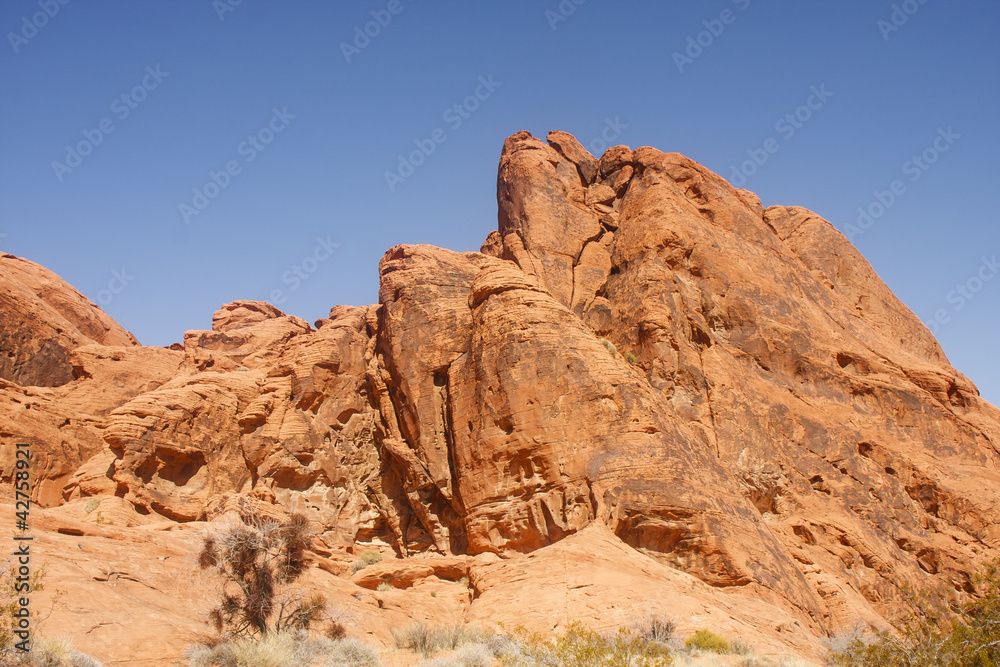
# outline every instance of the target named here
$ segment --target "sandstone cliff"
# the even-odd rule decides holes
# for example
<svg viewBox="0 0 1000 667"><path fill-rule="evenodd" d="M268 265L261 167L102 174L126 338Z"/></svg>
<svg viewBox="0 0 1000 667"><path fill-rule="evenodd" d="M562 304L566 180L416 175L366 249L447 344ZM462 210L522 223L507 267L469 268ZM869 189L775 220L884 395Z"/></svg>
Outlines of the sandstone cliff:
<svg viewBox="0 0 1000 667"><path fill-rule="evenodd" d="M764 604L779 621L763 632L796 626L801 645L860 619L882 622L898 610L904 587L968 590L976 564L1000 554L1000 410L981 400L973 383L951 367L937 342L842 235L820 216L799 207L762 207L760 199L679 154L617 146L595 159L568 133L551 132L546 143L522 131L504 142L498 177L498 225L477 254L416 245L391 247L380 262L379 305L336 308L313 325L261 302L235 301L214 314L212 331L189 331L180 350L142 347L97 308L45 269L11 256L0 257L0 320L5 358L0 360L0 473L8 490L15 442L34 443L40 502L51 507L95 496L121 499L140 523L165 519L188 523L217 516L239 497L254 497L277 511L307 510L321 530L316 545L327 555L350 552L360 543L389 545L399 558L467 554L489 570L473 570L474 600L464 617L482 619L504 607L499 590L537 608L541 626L552 620L551 601L515 586L503 563L525 563L523 554L559 554L567 568L561 586L613 565L582 556L586 551L643 564L632 586L658 601L684 577L725 594L749 624ZM578 614L614 615L614 594L589 599ZM697 593L724 606L714 592Z"/></svg>

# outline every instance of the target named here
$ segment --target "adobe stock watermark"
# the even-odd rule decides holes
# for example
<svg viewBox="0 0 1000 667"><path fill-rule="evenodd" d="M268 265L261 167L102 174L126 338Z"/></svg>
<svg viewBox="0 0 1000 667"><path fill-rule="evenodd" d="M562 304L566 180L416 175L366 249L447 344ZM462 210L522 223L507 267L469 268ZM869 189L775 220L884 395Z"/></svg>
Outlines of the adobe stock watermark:
<svg viewBox="0 0 1000 667"><path fill-rule="evenodd" d="M723 33L728 25L732 25L736 20L738 14L728 8L722 10L717 19L706 19L702 23L706 30L699 31L696 35L687 37L686 47L683 52L677 51L673 52L672 57L679 73L683 73L684 67L693 64ZM751 5L751 0L731 0L740 11L744 11Z"/></svg>
<svg viewBox="0 0 1000 667"><path fill-rule="evenodd" d="M243 0L213 0L212 6L221 22L225 20L226 14L233 12L238 7L242 4Z"/></svg>
<svg viewBox="0 0 1000 667"><path fill-rule="evenodd" d="M95 128L82 130L83 139L75 144L65 146L66 153L63 162L53 161L51 165L60 184L65 177L82 164L85 158L91 154L117 127L111 117L105 117L97 123ZM112 100L109 111L120 121L124 121L148 97L149 93L156 89L169 74L169 72L162 72L159 65L146 67L146 74L138 84Z"/></svg>
<svg viewBox="0 0 1000 667"><path fill-rule="evenodd" d="M41 11L35 12L29 16L25 15L21 20L20 30L16 33L8 32L7 36L15 54L19 53L20 48L26 44L59 13L61 7L68 4L71 0L39 0L37 4Z"/></svg>
<svg viewBox="0 0 1000 667"><path fill-rule="evenodd" d="M287 292L294 292L318 270L320 266L331 257L340 244L332 242L330 234L325 238L318 236L313 250L300 261L294 264L282 274L281 279L282 283L289 286ZM284 290L280 289L270 291L270 302L276 305L281 305L287 298Z"/></svg>
<svg viewBox="0 0 1000 667"><path fill-rule="evenodd" d="M873 191L874 200L866 206L858 207L858 217L855 224L848 224L844 231L849 240L853 242L871 228L894 204L903 195L907 192L907 186L902 179L894 179L884 191ZM903 163L901 169L904 176L909 176L910 182L916 183L938 160L943 153L949 150L961 136L952 130L952 125L946 128L937 128L937 135L929 146Z"/></svg>
<svg viewBox="0 0 1000 667"><path fill-rule="evenodd" d="M339 46L347 63L351 62L353 57L360 55L362 51L390 25L393 19L404 11L405 6L401 0L389 0L384 9L374 10L370 12L373 20L354 26L352 43L342 41Z"/></svg>
<svg viewBox="0 0 1000 667"><path fill-rule="evenodd" d="M449 136L443 127L438 127L431 131L427 139L415 139L416 150L411 151L408 155L398 154L399 161L395 171L385 170L384 177L391 192L413 174L435 151L438 145L443 144ZM441 119L454 131L458 130L462 125L503 83L494 81L492 73L486 77L478 76L478 85L471 95L445 109Z"/></svg>
<svg viewBox="0 0 1000 667"><path fill-rule="evenodd" d="M550 26L553 32L558 28L559 24L565 22L575 12L578 7L586 2L586 0L561 0L557 7L557 11L550 10L546 10L544 15Z"/></svg>
<svg viewBox="0 0 1000 667"><path fill-rule="evenodd" d="M218 172L212 170L208 171L208 180L200 187L194 187L191 203L183 202L179 204L179 212L185 224L190 224L192 218L204 211L231 183L233 178L241 173L245 164L249 164L273 142L276 137L288 127L290 121L297 116L288 112L286 106L280 110L273 108L271 117L265 126L248 136L238 144L235 150L238 155L243 157L243 164L237 159L229 159Z"/></svg>
<svg viewBox="0 0 1000 667"><path fill-rule="evenodd" d="M620 121L620 116L615 116L613 120L607 116L605 119L605 125L599 136L590 141L587 145L588 150L599 159L603 154L623 132L628 126Z"/></svg>
<svg viewBox="0 0 1000 667"><path fill-rule="evenodd" d="M973 275L964 282L955 286L946 296L946 302L952 307L936 309L933 318L925 322L935 336L942 326L950 322L953 314L960 311L975 298L990 281L1000 273L1000 262L998 262L997 255L993 253L992 257L982 256L980 265Z"/></svg>
<svg viewBox="0 0 1000 667"><path fill-rule="evenodd" d="M821 109L833 94L825 88L825 84L821 84L818 89L815 85L810 88L811 93L805 102L777 120L774 126L775 131L780 134L783 140L788 141L810 120L815 112ZM746 150L749 158L738 166L732 166L732 174L729 180L736 187L741 187L746 183L748 178L752 176L767 162L771 155L777 153L781 146L779 140L773 136L764 141L761 148Z"/></svg>
<svg viewBox="0 0 1000 667"><path fill-rule="evenodd" d="M918 12L922 5L926 4L927 0L903 0L903 2L896 4L892 4L889 19L880 19L876 22L876 26L879 30L883 37L884 41L888 42L891 34L900 30L910 19L914 15Z"/></svg>
<svg viewBox="0 0 1000 667"><path fill-rule="evenodd" d="M135 278L135 276L129 274L124 266L119 270L114 270L110 271L112 276L108 283L106 288L101 289L97 294L97 301L102 306L108 306L114 300L115 296L122 293Z"/></svg>

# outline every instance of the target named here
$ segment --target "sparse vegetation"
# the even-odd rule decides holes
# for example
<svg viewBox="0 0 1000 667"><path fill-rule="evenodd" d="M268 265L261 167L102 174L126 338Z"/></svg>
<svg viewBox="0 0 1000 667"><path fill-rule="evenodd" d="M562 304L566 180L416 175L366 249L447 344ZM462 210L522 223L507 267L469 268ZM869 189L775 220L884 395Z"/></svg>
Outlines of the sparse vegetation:
<svg viewBox="0 0 1000 667"><path fill-rule="evenodd" d="M467 644L482 643L491 636L487 633L465 626L454 626L438 629L432 629L421 621L413 625L400 629L393 629L392 634L398 648L408 649L427 657L440 650L452 650Z"/></svg>
<svg viewBox="0 0 1000 667"><path fill-rule="evenodd" d="M611 354L613 358L617 356L617 350L614 344L609 340L603 337L600 337L599 340Z"/></svg>
<svg viewBox="0 0 1000 667"><path fill-rule="evenodd" d="M392 584L386 581L382 581L384 582L379 583L376 589L377 591L382 592L386 591L393 590Z"/></svg>
<svg viewBox="0 0 1000 667"><path fill-rule="evenodd" d="M91 498L87 503L85 507L85 511L88 515L100 506L101 500L98 498Z"/></svg>
<svg viewBox="0 0 1000 667"><path fill-rule="evenodd" d="M886 667L909 667L915 665L937 665L943 667L994 667L1000 664L1000 561L988 563L974 581L978 597L960 604L951 603L943 593L930 593L919 596L913 601L918 612L899 622L897 632L871 630L867 636L857 632L844 648L832 648L828 657L829 664L848 667L877 664Z"/></svg>
<svg viewBox="0 0 1000 667"><path fill-rule="evenodd" d="M103 667L102 663L86 654L75 651L68 640L57 638L43 638L35 641L27 653L10 650L0 650L0 664L13 667Z"/></svg>
<svg viewBox="0 0 1000 667"><path fill-rule="evenodd" d="M17 581L14 557L9 557L0 567L0 664L7 664L4 659L13 659L18 644L24 641L24 637L16 634L19 629L21 607L18 601L21 597L31 598L34 593L44 590L44 580L47 570L46 564L31 572L28 582ZM30 611L27 643L37 655L33 659L41 659L42 643L37 637L37 629L45 620L36 608ZM47 640L46 646L51 645L53 651L63 645L57 640ZM58 591L52 602L53 606L61 595ZM53 662L54 667L59 667L59 662ZM26 582L27 590L23 587Z"/></svg>
<svg viewBox="0 0 1000 667"><path fill-rule="evenodd" d="M260 640L240 639L220 643L211 647L201 646L190 648L187 654L189 667L306 667L317 665L332 667L376 667L380 664L376 650L354 638L331 639L311 639L303 629L294 631L274 633Z"/></svg>
<svg viewBox="0 0 1000 667"><path fill-rule="evenodd" d="M676 631L676 623L670 618L651 613L634 625L634 629L638 637L647 642L656 642L665 645L669 645L675 637Z"/></svg>
<svg viewBox="0 0 1000 667"><path fill-rule="evenodd" d="M689 649L696 648L701 650L723 654L733 652L730 643L724 638L706 629L701 629L685 640L685 647Z"/></svg>
<svg viewBox="0 0 1000 667"><path fill-rule="evenodd" d="M210 622L221 636L246 639L255 639L294 629L308 629L311 624L320 619L326 607L326 598L318 594L307 596L290 590L287 585L298 579L305 567L305 555L309 545L310 535L306 518L300 514L293 514L283 523L259 516L250 506L243 506L240 512L241 522L230 526L219 533L205 538L199 560L200 567L216 572L220 581L219 604L210 614Z"/></svg>
<svg viewBox="0 0 1000 667"><path fill-rule="evenodd" d="M628 363L633 365L637 363L637 357L632 352L628 352L623 356Z"/></svg>
<svg viewBox="0 0 1000 667"><path fill-rule="evenodd" d="M381 561L382 557L380 553L373 551L364 551L357 560L352 563L350 567L351 571L355 573L371 565Z"/></svg>
<svg viewBox="0 0 1000 667"><path fill-rule="evenodd" d="M573 623L561 637L548 639L537 634L519 630L512 635L496 638L489 644L501 665L513 667L569 666L646 667L659 667L673 664L673 657L667 647L647 641L631 630L622 627L615 636L606 636L592 630L580 623Z"/></svg>

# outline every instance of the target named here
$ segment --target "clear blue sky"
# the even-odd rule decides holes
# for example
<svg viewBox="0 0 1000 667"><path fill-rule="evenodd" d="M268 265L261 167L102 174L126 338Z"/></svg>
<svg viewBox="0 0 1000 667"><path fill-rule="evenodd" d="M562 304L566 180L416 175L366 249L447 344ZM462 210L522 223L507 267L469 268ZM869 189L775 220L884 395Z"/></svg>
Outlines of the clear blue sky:
<svg viewBox="0 0 1000 667"><path fill-rule="evenodd" d="M1000 3L932 0L625 2L597 0L557 2L309 1L213 0L4 0L0 5L0 85L0 248L48 266L97 302L147 345L180 341L185 330L209 327L212 311L231 299L269 299L282 289L281 309L312 321L334 305L377 301L377 261L396 243L427 243L458 250L476 249L496 223L495 178L501 142L514 131L564 129L590 145L614 121L619 143L682 152L730 179L752 151L778 146L745 182L766 204L806 205L845 230L896 181L899 195L854 242L898 296L926 322L943 312L938 336L954 364L974 380L988 399L1000 404L1000 277L981 264L1000 252L998 161L1000 147ZM391 190L384 174L440 128L434 152ZM385 23L368 42L354 39L376 17ZM445 113L478 91L473 111ZM810 100L815 108L797 110L805 122L778 122ZM911 162L926 151L933 164ZM812 86L833 94L810 98ZM183 216L180 204L203 209ZM81 156L66 155L82 142Z"/></svg>

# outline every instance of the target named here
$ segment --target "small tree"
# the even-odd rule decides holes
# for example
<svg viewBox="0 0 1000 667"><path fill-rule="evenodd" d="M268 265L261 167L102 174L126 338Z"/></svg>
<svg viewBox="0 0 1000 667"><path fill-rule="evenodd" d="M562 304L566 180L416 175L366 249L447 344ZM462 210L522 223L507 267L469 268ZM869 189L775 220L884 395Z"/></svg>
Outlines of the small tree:
<svg viewBox="0 0 1000 667"><path fill-rule="evenodd" d="M306 629L321 617L326 607L326 598L318 593L307 598L288 589L287 585L298 579L305 569L305 558L312 534L305 516L294 512L285 523L262 517L251 507L243 505L240 509L240 523L235 523L218 533L205 538L199 560L200 568L213 570L220 578L220 604L209 613L209 621L221 635L255 639L274 633L295 628Z"/></svg>

